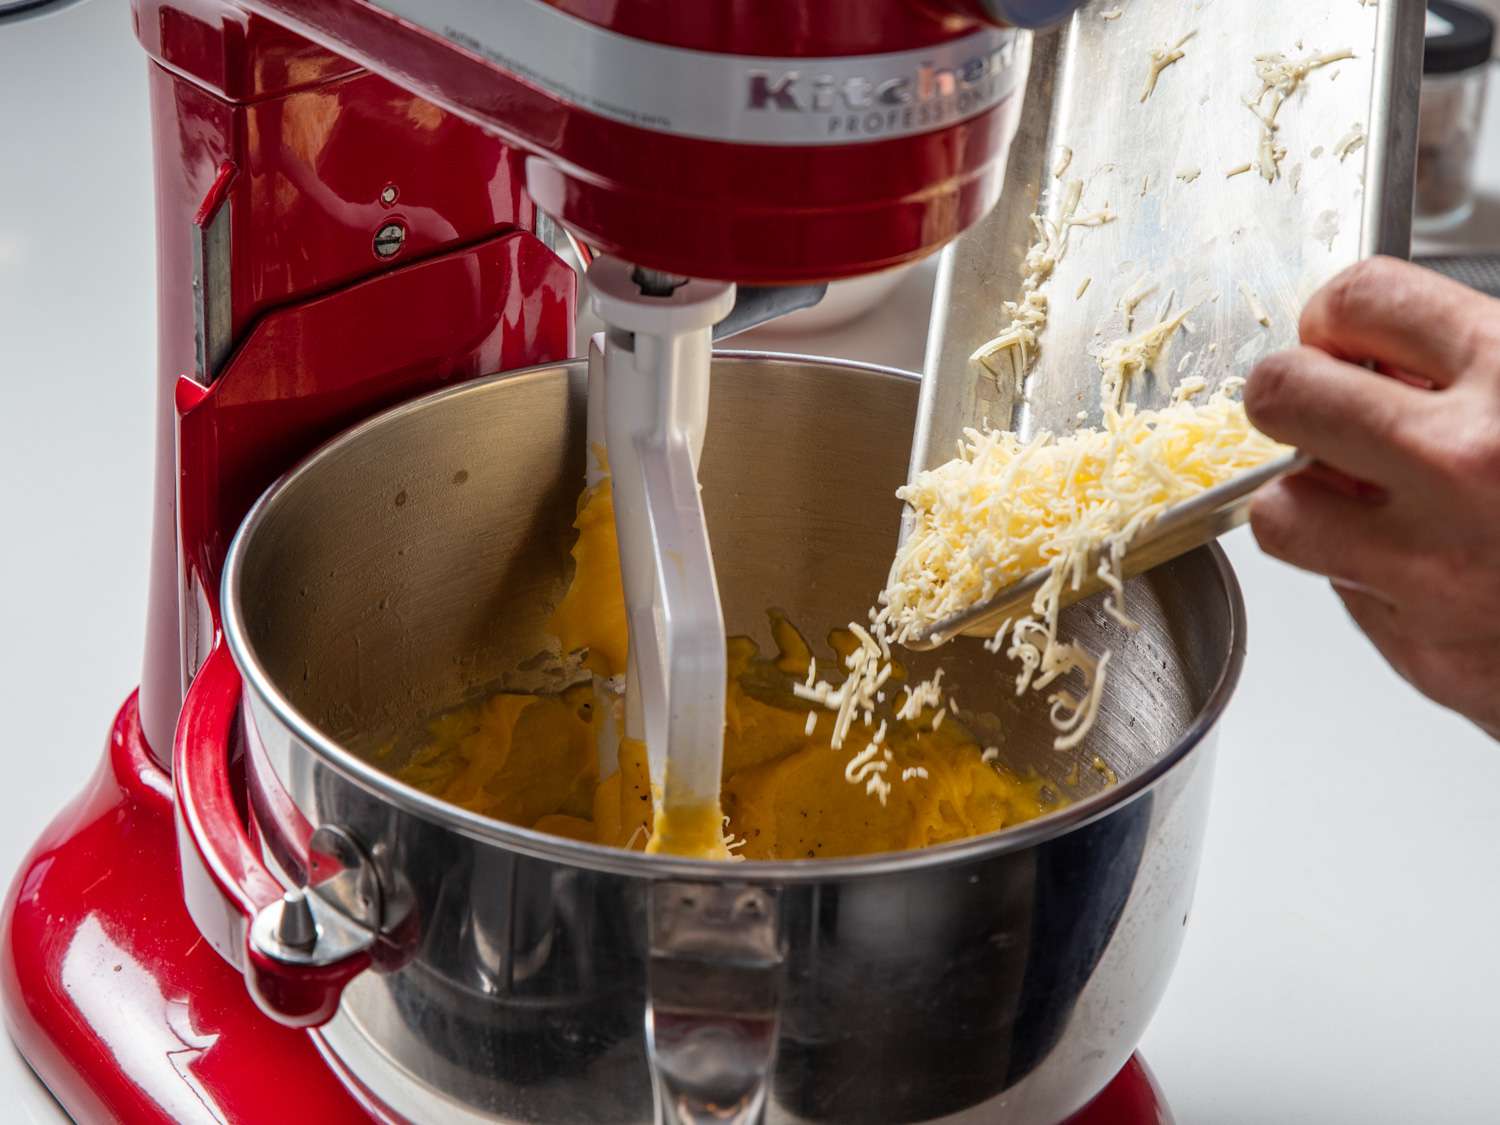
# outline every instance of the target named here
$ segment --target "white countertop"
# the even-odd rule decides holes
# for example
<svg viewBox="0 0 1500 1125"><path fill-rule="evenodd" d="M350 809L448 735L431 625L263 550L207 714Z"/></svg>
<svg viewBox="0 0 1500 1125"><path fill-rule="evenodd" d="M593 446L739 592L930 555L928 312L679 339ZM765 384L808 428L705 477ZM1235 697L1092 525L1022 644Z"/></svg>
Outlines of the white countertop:
<svg viewBox="0 0 1500 1125"><path fill-rule="evenodd" d="M1468 1123L1500 1120L1493 1011L1500 1006L1500 886L1500 746L1421 699L1384 666L1321 583L1267 561L1242 532L1227 541L1249 602L1251 656L1239 695L1223 725L1217 780L1197 899L1180 966L1143 1046L1182 1125ZM146 580L154 349L152 196L144 58L132 38L126 0L93 0L44 20L0 28L0 420L0 479L8 482L0 581L0 684L12 764L0 791L0 866L7 877L42 826L80 787L100 756L109 720L139 674ZM905 366L919 365L931 271L917 271L866 321L819 337L786 338L762 330L745 345L825 352ZM0 1051L0 1100L6 1121L56 1121L58 1112L13 1052ZM1488 161L1489 217L1500 205L1500 83L1492 83ZM1478 241L1473 228L1443 245ZM1500 246L1500 223L1485 235Z"/></svg>

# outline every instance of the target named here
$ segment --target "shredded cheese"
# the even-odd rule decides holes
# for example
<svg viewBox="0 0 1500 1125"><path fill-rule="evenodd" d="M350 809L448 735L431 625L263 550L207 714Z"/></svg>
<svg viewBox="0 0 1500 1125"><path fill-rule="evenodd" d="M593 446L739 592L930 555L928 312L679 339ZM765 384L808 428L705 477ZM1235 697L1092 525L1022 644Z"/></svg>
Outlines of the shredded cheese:
<svg viewBox="0 0 1500 1125"><path fill-rule="evenodd" d="M1254 290L1245 282L1241 281L1238 285L1239 290L1246 302L1255 321L1263 327L1269 327L1271 322L1269 313Z"/></svg>
<svg viewBox="0 0 1500 1125"><path fill-rule="evenodd" d="M1147 78L1139 100L1143 103L1149 99L1156 88L1162 72L1186 56L1182 48L1197 33L1193 30L1171 45L1165 45L1152 49L1149 56Z"/></svg>
<svg viewBox="0 0 1500 1125"><path fill-rule="evenodd" d="M1177 403L1189 400L1207 389L1207 383L1202 375L1194 375L1181 380L1173 390L1172 402Z"/></svg>
<svg viewBox="0 0 1500 1125"><path fill-rule="evenodd" d="M1125 319L1126 330L1130 331L1133 327L1134 313L1139 304L1157 291L1158 285L1147 275L1143 275L1122 294L1119 305Z"/></svg>
<svg viewBox="0 0 1500 1125"><path fill-rule="evenodd" d="M1038 340L1048 321L1048 299L1041 289L1052 276L1066 252L1070 232L1075 227L1099 227L1117 218L1107 202L1100 210L1082 215L1078 213L1084 189L1083 180L1068 181L1056 222L1050 222L1040 214L1031 216L1036 237L1026 254L1023 264L1024 273L1019 300L1003 302L1002 313L1011 321L1000 333L975 351L969 361L979 363L998 381L1002 373L991 361L999 355L1007 355L1011 374L1019 391L1038 354Z"/></svg>
<svg viewBox="0 0 1500 1125"><path fill-rule="evenodd" d="M897 643L924 635L945 620L987 600L1036 570L1047 574L1026 618L1004 624L987 646L996 651L1009 639L1008 657L1017 663L1016 694L1043 690L1074 674L1083 683L1080 691L1058 685L1049 697L1059 749L1078 746L1098 715L1107 661L1058 638L1058 619L1064 595L1094 578L1111 591L1106 607L1124 623L1122 565L1129 542L1167 508L1281 454L1283 448L1255 431L1231 394L1238 386L1232 383L1202 404L1185 401L1191 390L1160 412L1106 406L1104 427L1024 441L1011 432L967 430L962 457L920 474L898 493L916 516L913 529L895 560L875 628ZM1185 310L1133 340L1122 341L1108 349L1122 384L1131 363L1152 365L1187 314ZM914 718L930 700L915 687L904 702L901 717Z"/></svg>
<svg viewBox="0 0 1500 1125"><path fill-rule="evenodd" d="M1362 123L1355 123L1350 130L1334 146L1332 151L1341 163L1350 155L1364 146L1367 140L1366 132Z"/></svg>
<svg viewBox="0 0 1500 1125"><path fill-rule="evenodd" d="M1311 54L1301 59L1289 59L1279 52L1255 56L1254 62L1256 73L1262 86L1254 98L1245 100L1244 104L1257 119L1260 126L1255 165L1263 178L1270 184L1279 177L1281 163L1287 151L1276 139L1280 127L1278 119L1281 108L1313 71L1342 60L1355 57L1353 50L1346 48L1335 51Z"/></svg>
<svg viewBox="0 0 1500 1125"><path fill-rule="evenodd" d="M722 833L725 849L729 854L728 858L732 861L743 861L744 857L735 853L746 846L747 838L733 835L730 830L730 819L727 815L723 817Z"/></svg>
<svg viewBox="0 0 1500 1125"><path fill-rule="evenodd" d="M1172 338L1185 321L1192 309L1187 308L1168 319L1160 319L1154 326L1138 336L1113 342L1101 354L1098 361L1102 372L1101 387L1101 399L1107 410L1120 410L1131 380L1147 371L1156 369L1162 361Z"/></svg>

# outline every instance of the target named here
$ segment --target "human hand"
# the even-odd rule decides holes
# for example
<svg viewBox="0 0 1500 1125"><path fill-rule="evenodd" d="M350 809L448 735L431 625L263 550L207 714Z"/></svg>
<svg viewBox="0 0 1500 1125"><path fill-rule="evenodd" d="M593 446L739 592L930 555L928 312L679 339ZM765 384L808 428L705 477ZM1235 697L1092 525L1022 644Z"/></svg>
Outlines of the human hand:
<svg viewBox="0 0 1500 1125"><path fill-rule="evenodd" d="M1265 487L1254 501L1250 522L1261 548L1274 557L1329 578L1353 618L1392 666L1420 691L1500 737L1500 303L1423 268L1377 257L1343 272L1312 298L1299 321L1302 346L1267 358L1255 368L1244 391L1247 413L1259 430L1316 458L1314 467Z"/></svg>

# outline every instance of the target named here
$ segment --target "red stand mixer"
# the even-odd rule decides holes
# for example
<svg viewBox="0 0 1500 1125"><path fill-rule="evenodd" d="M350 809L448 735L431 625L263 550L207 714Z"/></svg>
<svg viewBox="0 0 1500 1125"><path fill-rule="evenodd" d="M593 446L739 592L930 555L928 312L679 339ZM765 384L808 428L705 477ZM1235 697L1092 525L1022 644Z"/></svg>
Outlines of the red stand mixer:
<svg viewBox="0 0 1500 1125"><path fill-rule="evenodd" d="M200 801L244 818L244 792L195 793L170 763L196 729L178 721L186 691L215 647L221 567L230 540L256 496L310 449L388 406L478 375L566 359L573 351L576 275L550 246L553 221L585 245L662 275L740 282L742 310L758 298L787 305L786 287L872 272L930 254L994 204L1021 97L1013 26L1049 23L1074 5L1046 0L775 0L636 5L577 0L134 0L136 32L149 53L158 209L161 374L149 634L141 689L120 708L98 773L27 856L6 904L3 979L7 1027L34 1069L76 1119L144 1122L385 1119L303 1029L328 1017L342 981L370 958L325 977L236 968L223 958L249 924L196 843ZM1075 1121L1121 1124L1170 1120L1143 1065L1134 1059ZM252 907L281 887L258 885L246 859Z"/></svg>

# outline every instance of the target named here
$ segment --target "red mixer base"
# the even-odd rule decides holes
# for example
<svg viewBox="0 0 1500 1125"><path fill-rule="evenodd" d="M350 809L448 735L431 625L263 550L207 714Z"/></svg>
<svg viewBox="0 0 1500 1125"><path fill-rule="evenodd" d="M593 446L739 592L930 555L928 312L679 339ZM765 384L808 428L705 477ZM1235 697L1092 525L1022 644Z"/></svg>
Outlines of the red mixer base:
<svg viewBox="0 0 1500 1125"><path fill-rule="evenodd" d="M0 953L0 985L7 1028L26 1059L71 1116L81 1121L166 1124L285 1121L290 1097L296 1096L297 1119L333 1125L374 1121L336 1078L305 1033L275 1025L253 1006L241 975L220 959L199 936L182 903L169 779L147 753L133 694L116 716L104 761L82 795L60 813L27 856L6 898ZM1066 1125L1171 1125L1172 1119L1145 1064L1136 1056L1100 1096Z"/></svg>
<svg viewBox="0 0 1500 1125"><path fill-rule="evenodd" d="M24 1056L68 1112L78 1121L140 1123L265 1122L285 1120L293 1095L299 1120L369 1125L370 1120L330 1071L306 1033L274 1025L253 1006L242 978L201 939L182 902L169 777L149 758L133 694L116 716L104 761L81 796L59 814L23 862L6 901L0 957L5 1023Z"/></svg>

